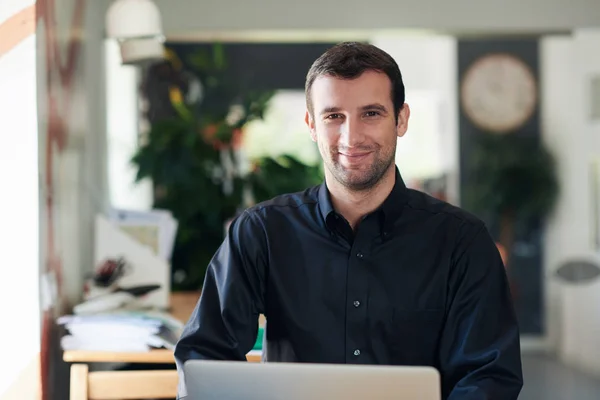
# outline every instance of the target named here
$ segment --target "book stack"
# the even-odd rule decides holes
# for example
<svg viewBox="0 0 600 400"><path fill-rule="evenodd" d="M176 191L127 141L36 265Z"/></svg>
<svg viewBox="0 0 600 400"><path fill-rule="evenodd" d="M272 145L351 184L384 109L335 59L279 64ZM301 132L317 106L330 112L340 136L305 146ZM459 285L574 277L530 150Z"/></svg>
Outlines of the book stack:
<svg viewBox="0 0 600 400"><path fill-rule="evenodd" d="M108 313L88 315L69 315L58 318L57 323L65 328L68 333L61 338L61 346L64 351L72 350L89 351L122 352L145 352L154 349L173 349L181 333L183 326L180 322L161 312L122 311Z"/></svg>

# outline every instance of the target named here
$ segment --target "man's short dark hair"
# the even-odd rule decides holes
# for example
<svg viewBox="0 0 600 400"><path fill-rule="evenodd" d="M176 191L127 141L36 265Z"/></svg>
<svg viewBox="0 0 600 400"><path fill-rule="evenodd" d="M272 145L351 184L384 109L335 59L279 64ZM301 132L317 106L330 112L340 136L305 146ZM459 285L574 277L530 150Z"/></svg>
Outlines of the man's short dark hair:
<svg viewBox="0 0 600 400"><path fill-rule="evenodd" d="M342 42L330 48L313 63L306 77L305 90L307 107L311 115L314 115L311 97L311 87L318 76L330 76L343 79L353 79L358 77L366 71L370 70L385 73L391 81L392 90L391 94L396 118L405 101L405 90L400 70L394 59L387 53L374 45L356 42Z"/></svg>

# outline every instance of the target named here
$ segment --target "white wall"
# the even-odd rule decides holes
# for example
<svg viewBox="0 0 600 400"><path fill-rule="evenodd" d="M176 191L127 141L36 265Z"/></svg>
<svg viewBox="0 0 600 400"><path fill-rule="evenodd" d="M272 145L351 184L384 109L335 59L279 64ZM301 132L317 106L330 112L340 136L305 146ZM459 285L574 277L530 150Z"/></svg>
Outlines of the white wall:
<svg viewBox="0 0 600 400"><path fill-rule="evenodd" d="M39 277L38 214L38 156L36 104L36 38L33 34L4 55L0 55L0 128L0 255L3 276L0 280L0 313L3 322L0 330L1 356L4 364L0 368L0 398L6 391L23 372L28 365L40 355L40 322L38 281ZM34 2L14 0L0 6L0 23Z"/></svg>
<svg viewBox="0 0 600 400"><path fill-rule="evenodd" d="M79 91L81 100L85 105L82 122L83 132L79 158L79 167L81 171L80 186L83 190L79 194L79 200L80 204L78 232L81 252L79 266L75 267L81 270L82 274L75 279L67 294L70 301L79 301L82 288L82 279L95 268L93 255L94 241L95 219L97 213L105 211L108 207L108 181L106 169L107 161L107 146L105 108L106 104L106 83L104 78L105 60L103 48L104 38L104 15L101 14L102 6L96 0L86 0L84 48L81 61L81 67L83 76L82 87Z"/></svg>
<svg viewBox="0 0 600 400"><path fill-rule="evenodd" d="M563 262L575 258L585 258L600 261L592 246L592 211L589 171L589 163L593 156L600 157L600 123L589 121L589 78L594 74L600 74L600 30L577 33L573 36L549 37L543 40L541 48L542 64L542 120L544 139L558 160L561 195L555 214L548 224L545 251L546 260L548 313L550 332L549 338L563 359L569 363L600 375L600 350L598 334L600 330L600 280L580 287L561 284L551 277L554 272Z"/></svg>
<svg viewBox="0 0 600 400"><path fill-rule="evenodd" d="M106 102L107 168L109 197L111 207L135 210L148 210L152 207L153 197L151 181L146 180L136 185L135 180L137 170L130 162L138 147L139 127L138 81L140 72L138 67L129 65L122 65L119 46L116 41L106 39L104 43L105 64Z"/></svg>
<svg viewBox="0 0 600 400"><path fill-rule="evenodd" d="M35 3L35 1L29 0L3 0L0 4L0 23L2 23L28 6Z"/></svg>

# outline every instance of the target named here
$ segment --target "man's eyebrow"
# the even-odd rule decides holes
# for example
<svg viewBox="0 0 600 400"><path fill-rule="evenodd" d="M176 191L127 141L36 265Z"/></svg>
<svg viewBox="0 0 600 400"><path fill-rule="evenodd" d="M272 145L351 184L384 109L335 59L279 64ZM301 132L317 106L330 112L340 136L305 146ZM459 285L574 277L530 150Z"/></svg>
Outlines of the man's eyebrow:
<svg viewBox="0 0 600 400"><path fill-rule="evenodd" d="M375 103L367 105L360 107L361 111L369 111L376 110L381 112L386 113L388 112L387 108L383 105L378 103Z"/></svg>
<svg viewBox="0 0 600 400"><path fill-rule="evenodd" d="M359 110L362 111L376 110L382 112L382 113L386 113L388 112L387 108L383 105L379 103L373 103L371 104L365 105L360 107ZM320 113L321 115L331 113L341 112L343 110L339 107L325 107Z"/></svg>
<svg viewBox="0 0 600 400"><path fill-rule="evenodd" d="M341 108L337 107L325 107L320 113L321 115L331 113L341 112Z"/></svg>

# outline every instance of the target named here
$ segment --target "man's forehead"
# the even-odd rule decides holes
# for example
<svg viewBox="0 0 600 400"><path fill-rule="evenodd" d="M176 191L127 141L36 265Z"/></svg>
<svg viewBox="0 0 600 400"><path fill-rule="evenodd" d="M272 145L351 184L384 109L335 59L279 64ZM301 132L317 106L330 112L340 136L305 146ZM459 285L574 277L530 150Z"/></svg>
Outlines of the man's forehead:
<svg viewBox="0 0 600 400"><path fill-rule="evenodd" d="M325 85L320 87L316 87L312 95L312 100L315 110L319 112L326 109L347 110L358 110L376 106L380 108L388 108L393 106L391 92L387 87L381 90L373 88L366 88L363 90L338 90L334 87Z"/></svg>

